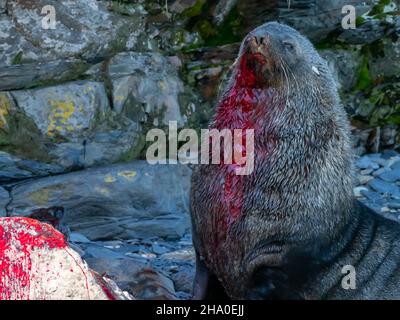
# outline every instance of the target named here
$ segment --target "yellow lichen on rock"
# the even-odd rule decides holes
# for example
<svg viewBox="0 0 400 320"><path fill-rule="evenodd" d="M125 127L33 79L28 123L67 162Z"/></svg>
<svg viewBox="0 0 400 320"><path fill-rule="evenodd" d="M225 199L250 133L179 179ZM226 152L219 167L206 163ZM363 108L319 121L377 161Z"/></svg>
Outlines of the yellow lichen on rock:
<svg viewBox="0 0 400 320"><path fill-rule="evenodd" d="M8 128L6 117L9 114L10 102L6 95L2 94L0 94L0 129L3 129Z"/></svg>
<svg viewBox="0 0 400 320"><path fill-rule="evenodd" d="M56 132L60 133L64 130L73 131L73 126L69 125L65 127L65 125L73 114L75 109L73 102L69 100L63 101L49 100L51 107L51 111L48 118L49 122L47 133L49 137L53 136Z"/></svg>
<svg viewBox="0 0 400 320"><path fill-rule="evenodd" d="M130 171L126 170L128 171L122 171L118 173L119 174L117 175L125 178L129 180L132 180L136 175L137 174L136 171Z"/></svg>
<svg viewBox="0 0 400 320"><path fill-rule="evenodd" d="M104 179L105 182L108 183L112 183L116 181L115 176L114 178L111 174L107 174Z"/></svg>

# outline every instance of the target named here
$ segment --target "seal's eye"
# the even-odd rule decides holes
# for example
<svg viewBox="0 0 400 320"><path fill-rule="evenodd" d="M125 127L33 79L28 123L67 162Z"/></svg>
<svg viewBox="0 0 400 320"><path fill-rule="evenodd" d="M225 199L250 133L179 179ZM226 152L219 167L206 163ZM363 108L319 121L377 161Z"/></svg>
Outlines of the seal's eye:
<svg viewBox="0 0 400 320"><path fill-rule="evenodd" d="M286 40L282 42L284 43L283 44L288 50L293 51L295 50L295 45L291 42Z"/></svg>

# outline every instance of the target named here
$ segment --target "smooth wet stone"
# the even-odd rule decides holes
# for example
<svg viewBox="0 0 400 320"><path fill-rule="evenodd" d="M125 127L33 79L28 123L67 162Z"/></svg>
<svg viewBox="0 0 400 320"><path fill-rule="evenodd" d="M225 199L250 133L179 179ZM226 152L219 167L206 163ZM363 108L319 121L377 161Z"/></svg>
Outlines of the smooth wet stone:
<svg viewBox="0 0 400 320"><path fill-rule="evenodd" d="M381 175L386 172L390 171L390 168L386 167L383 167L377 170L372 173L373 177L377 177Z"/></svg>
<svg viewBox="0 0 400 320"><path fill-rule="evenodd" d="M387 205L389 208L396 209L400 209L400 201L396 202L388 202Z"/></svg>
<svg viewBox="0 0 400 320"><path fill-rule="evenodd" d="M8 203L9 203L11 199L9 194L8 191L1 187L0 188L0 217L2 217L6 216L7 212L6 211L6 207Z"/></svg>
<svg viewBox="0 0 400 320"><path fill-rule="evenodd" d="M371 180L375 178L374 177L369 175L358 175L357 177L359 184L364 185L371 181Z"/></svg>
<svg viewBox="0 0 400 320"><path fill-rule="evenodd" d="M159 243L154 243L152 246L152 251L157 254L159 255L162 254L169 252L170 250L167 248L158 244Z"/></svg>
<svg viewBox="0 0 400 320"><path fill-rule="evenodd" d="M365 191L369 190L368 189L368 188L360 186L359 187L355 187L353 190L353 192L354 196L358 198L363 196L364 195L360 192L364 190Z"/></svg>
<svg viewBox="0 0 400 320"><path fill-rule="evenodd" d="M113 104L115 111L119 113L123 112L135 118L133 120L146 122L148 116L157 123L150 124L160 124L168 125L170 121L177 121L179 127L183 126L186 122L180 111L188 108L180 104L179 97L184 94L184 85L182 81L178 76L177 69L170 63L168 59L158 53L127 52L118 54L111 59L107 66L113 89Z"/></svg>
<svg viewBox="0 0 400 320"><path fill-rule="evenodd" d="M63 167L59 166L31 160L25 160L17 157L5 152L0 151L0 182L4 183L31 178L51 175L60 173L64 171Z"/></svg>
<svg viewBox="0 0 400 320"><path fill-rule="evenodd" d="M117 259L95 258L88 258L87 262L91 268L102 274L106 274L113 280L114 280L121 289L128 292L137 299L161 299L165 300L176 299L174 286L172 281L162 274L153 269L148 263L133 259Z"/></svg>
<svg viewBox="0 0 400 320"><path fill-rule="evenodd" d="M365 156L356 160L355 164L357 168L362 169L378 169L379 167L379 165L377 163L367 156Z"/></svg>
<svg viewBox="0 0 400 320"><path fill-rule="evenodd" d="M399 155L399 153L397 151L393 150L384 150L382 154L382 158L387 159L389 159L393 157L398 157Z"/></svg>
<svg viewBox="0 0 400 320"><path fill-rule="evenodd" d="M394 182L398 180L400 180L400 168L396 168L394 169L389 171L383 172L383 173L379 175L379 178L385 181L390 182Z"/></svg>
<svg viewBox="0 0 400 320"><path fill-rule="evenodd" d="M90 257L93 258L115 259L122 259L126 258L124 255L114 251L114 250L109 249L99 245L90 243L86 246L85 247L85 259Z"/></svg>
<svg viewBox="0 0 400 320"><path fill-rule="evenodd" d="M35 209L59 206L65 208L65 219L72 231L79 232L91 240L105 240L162 237L179 239L190 230L190 224L188 199L191 171L188 167L181 165L150 165L145 161L135 161L128 164L121 164L98 168L93 168L71 173L38 179L19 184L12 189L11 194L13 198L8 207L11 216L21 216L28 215Z"/></svg>
<svg viewBox="0 0 400 320"><path fill-rule="evenodd" d="M360 193L368 199L372 201L381 201L382 199L382 198L379 193L369 190L361 190Z"/></svg>
<svg viewBox="0 0 400 320"><path fill-rule="evenodd" d="M360 174L363 175L370 175L374 170L370 168L371 169L364 169L360 171Z"/></svg>
<svg viewBox="0 0 400 320"><path fill-rule="evenodd" d="M69 235L69 240L70 242L81 243L90 243L90 240L82 234L81 234L77 232L71 232Z"/></svg>
<svg viewBox="0 0 400 320"><path fill-rule="evenodd" d="M387 182L382 180L378 178L374 178L369 184L374 190L380 193L389 195L396 196L396 197L400 196L400 190L398 186Z"/></svg>
<svg viewBox="0 0 400 320"><path fill-rule="evenodd" d="M393 170L398 169L400 169L400 160L399 160L395 162L394 162L391 167Z"/></svg>
<svg viewBox="0 0 400 320"><path fill-rule="evenodd" d="M389 167L391 163L390 159L376 158L377 159L373 159L373 161L383 167Z"/></svg>

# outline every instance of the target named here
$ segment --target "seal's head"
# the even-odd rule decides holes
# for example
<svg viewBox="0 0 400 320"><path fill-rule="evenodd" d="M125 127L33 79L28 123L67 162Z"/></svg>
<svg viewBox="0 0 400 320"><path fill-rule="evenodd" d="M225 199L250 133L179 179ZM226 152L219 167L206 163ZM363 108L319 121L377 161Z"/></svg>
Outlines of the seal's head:
<svg viewBox="0 0 400 320"><path fill-rule="evenodd" d="M285 86L289 82L294 79L299 82L306 83L322 77L328 82L328 86L334 85L334 82L325 60L321 58L310 41L294 29L286 25L275 22L270 22L259 27L250 32L245 38L242 43L239 56L239 69L243 70L252 71L254 76L254 82L250 81L248 76L242 85L255 87L276 86ZM320 86L321 81L317 80Z"/></svg>

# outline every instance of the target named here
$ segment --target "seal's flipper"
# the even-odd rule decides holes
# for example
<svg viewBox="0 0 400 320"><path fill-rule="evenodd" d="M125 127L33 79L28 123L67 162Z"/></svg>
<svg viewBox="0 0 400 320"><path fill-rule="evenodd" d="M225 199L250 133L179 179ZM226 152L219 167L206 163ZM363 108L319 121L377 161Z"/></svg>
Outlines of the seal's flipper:
<svg viewBox="0 0 400 320"><path fill-rule="evenodd" d="M194 281L193 294L193 300L230 300L224 289L222 285L216 276L210 272L203 261L196 254L196 272Z"/></svg>

